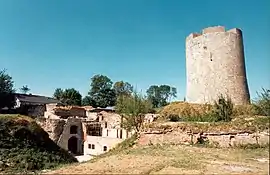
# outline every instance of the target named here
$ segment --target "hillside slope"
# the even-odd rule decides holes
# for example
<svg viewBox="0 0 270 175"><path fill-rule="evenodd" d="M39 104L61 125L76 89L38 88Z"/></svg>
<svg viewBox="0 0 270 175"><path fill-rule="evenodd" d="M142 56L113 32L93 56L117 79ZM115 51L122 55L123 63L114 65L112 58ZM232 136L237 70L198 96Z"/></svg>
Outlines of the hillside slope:
<svg viewBox="0 0 270 175"><path fill-rule="evenodd" d="M76 162L77 161L73 156L69 154L58 146L50 139L48 135L43 129L38 126L34 120L30 118L25 116L15 115L0 115L0 172L4 173L9 172L21 172L34 171L51 168L55 167L61 164Z"/></svg>
<svg viewBox="0 0 270 175"><path fill-rule="evenodd" d="M147 146L136 146L136 147L108 154L99 158L84 163L69 165L56 170L48 172L44 174L215 174L213 173L222 174L267 174L269 167L269 152L268 148L248 149L249 150L241 149L227 149L207 148L191 146L177 145L151 145Z"/></svg>

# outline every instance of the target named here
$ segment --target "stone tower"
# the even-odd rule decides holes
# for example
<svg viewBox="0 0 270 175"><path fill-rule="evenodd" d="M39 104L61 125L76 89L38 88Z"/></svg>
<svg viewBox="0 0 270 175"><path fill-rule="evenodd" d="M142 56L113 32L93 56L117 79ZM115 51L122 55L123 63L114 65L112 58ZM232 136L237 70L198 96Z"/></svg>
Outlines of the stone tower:
<svg viewBox="0 0 270 175"><path fill-rule="evenodd" d="M219 26L211 27L203 29L201 34L195 33L191 33L186 39L186 75L187 81L186 88L186 101L192 103L212 103L220 94L229 95L235 104L246 104L250 103L250 96L247 82L246 73L243 42L242 31L236 28L226 31L225 32L225 27Z"/></svg>

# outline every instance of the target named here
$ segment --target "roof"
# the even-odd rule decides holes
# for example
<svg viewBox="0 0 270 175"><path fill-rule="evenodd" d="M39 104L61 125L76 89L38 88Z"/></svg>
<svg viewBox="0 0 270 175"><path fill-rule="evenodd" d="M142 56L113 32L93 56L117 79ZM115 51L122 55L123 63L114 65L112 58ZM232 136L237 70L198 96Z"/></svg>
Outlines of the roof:
<svg viewBox="0 0 270 175"><path fill-rule="evenodd" d="M93 112L104 111L109 111L114 112L115 111L114 107L109 107L103 108L97 107L99 108L94 108L89 111Z"/></svg>
<svg viewBox="0 0 270 175"><path fill-rule="evenodd" d="M60 103L60 101L50 97L41 96L37 95L27 94L22 94L16 93L14 94L17 99L22 103L34 104L36 105L43 104L56 103Z"/></svg>

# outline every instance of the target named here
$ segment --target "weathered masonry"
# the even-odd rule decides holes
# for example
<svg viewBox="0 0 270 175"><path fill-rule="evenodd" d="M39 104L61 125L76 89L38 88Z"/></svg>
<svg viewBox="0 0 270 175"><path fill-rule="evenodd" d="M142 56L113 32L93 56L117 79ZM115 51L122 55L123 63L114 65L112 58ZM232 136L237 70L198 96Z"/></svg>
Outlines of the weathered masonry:
<svg viewBox="0 0 270 175"><path fill-rule="evenodd" d="M250 103L250 97L246 75L242 30L236 28L226 31L224 27L220 26L215 27L209 27L202 30L202 34L192 33L186 38L186 89L186 101L192 103L212 103L220 95L229 95L235 104L246 104Z"/></svg>

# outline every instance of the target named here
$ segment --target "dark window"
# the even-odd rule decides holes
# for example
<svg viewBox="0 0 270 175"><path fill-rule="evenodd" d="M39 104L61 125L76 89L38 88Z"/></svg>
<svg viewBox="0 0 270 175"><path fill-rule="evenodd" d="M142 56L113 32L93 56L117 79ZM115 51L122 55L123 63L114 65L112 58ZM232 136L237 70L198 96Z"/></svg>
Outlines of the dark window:
<svg viewBox="0 0 270 175"><path fill-rule="evenodd" d="M102 122L104 119L103 115L101 118Z"/></svg>
<svg viewBox="0 0 270 175"><path fill-rule="evenodd" d="M70 134L77 134L78 126L72 125L70 128Z"/></svg>
<svg viewBox="0 0 270 175"><path fill-rule="evenodd" d="M117 139L118 137L118 128L117 130Z"/></svg>
<svg viewBox="0 0 270 175"><path fill-rule="evenodd" d="M86 129L87 127L87 135L92 136L102 136L102 129L100 124L91 124L93 125L89 124L91 125L87 125Z"/></svg>
<svg viewBox="0 0 270 175"><path fill-rule="evenodd" d="M120 139L122 139L122 128L120 131Z"/></svg>
<svg viewBox="0 0 270 175"><path fill-rule="evenodd" d="M107 135L108 137L108 132L109 132L107 129Z"/></svg>
<svg viewBox="0 0 270 175"><path fill-rule="evenodd" d="M93 144L88 144L88 148L91 149L95 149L95 145Z"/></svg>
<svg viewBox="0 0 270 175"><path fill-rule="evenodd" d="M202 48L207 49L207 47L205 46Z"/></svg>
<svg viewBox="0 0 270 175"><path fill-rule="evenodd" d="M103 149L103 151L107 151L107 146L104 146Z"/></svg>
<svg viewBox="0 0 270 175"><path fill-rule="evenodd" d="M105 122L105 128L107 128L107 122Z"/></svg>

